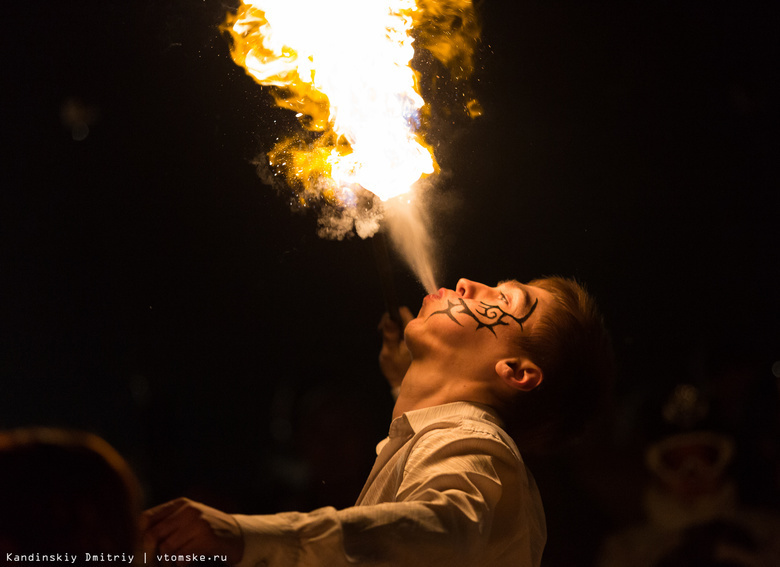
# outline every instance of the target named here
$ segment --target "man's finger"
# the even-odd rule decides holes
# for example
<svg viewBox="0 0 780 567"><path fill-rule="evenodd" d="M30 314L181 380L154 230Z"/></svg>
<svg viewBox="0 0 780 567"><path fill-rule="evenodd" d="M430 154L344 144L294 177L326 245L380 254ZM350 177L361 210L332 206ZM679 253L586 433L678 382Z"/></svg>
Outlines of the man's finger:
<svg viewBox="0 0 780 567"><path fill-rule="evenodd" d="M141 521L143 530L148 530L152 528L158 523L188 504L188 500L185 498L178 498L178 499L170 501L149 509L143 512Z"/></svg>
<svg viewBox="0 0 780 567"><path fill-rule="evenodd" d="M180 508L173 513L165 517L152 527L149 531L155 538L160 549L173 551L179 549L184 542L191 537L193 515L190 508Z"/></svg>
<svg viewBox="0 0 780 567"><path fill-rule="evenodd" d="M388 342L399 342L401 338L401 328L389 315L389 313L385 312L380 320L379 329L382 333L383 341Z"/></svg>
<svg viewBox="0 0 780 567"><path fill-rule="evenodd" d="M185 524L177 526L169 532L167 536L161 539L158 544L158 549L163 553L173 555L197 552L198 535L198 531L196 527L190 524Z"/></svg>

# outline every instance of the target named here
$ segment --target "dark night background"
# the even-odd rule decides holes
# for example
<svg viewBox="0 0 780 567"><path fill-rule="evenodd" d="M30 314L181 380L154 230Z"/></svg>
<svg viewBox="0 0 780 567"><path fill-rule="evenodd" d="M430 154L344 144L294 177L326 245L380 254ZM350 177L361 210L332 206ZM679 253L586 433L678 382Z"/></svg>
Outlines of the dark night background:
<svg viewBox="0 0 780 567"><path fill-rule="evenodd" d="M3 8L3 177L0 201L0 427L40 424L76 427L100 433L129 459L144 484L149 505L183 494L232 511L263 513L353 502L371 465L373 447L386 431L392 404L376 363L380 339L374 329L384 308L370 243L356 238L338 243L317 238L315 215L293 214L284 197L261 183L251 161L269 148L289 114L272 107L269 96L233 64L218 27L230 6L211 0L104 1L13 3ZM533 467L545 499L550 529L547 565L589 565L604 534L641 516L642 449L664 431L659 408L676 383L695 383L710 398L709 426L735 435L739 449L734 468L746 505L778 509L780 473L777 363L780 359L780 293L778 283L778 19L770 1L487 1L480 6L484 27L474 85L486 114L474 122L437 114L432 139L442 168L435 231L440 246L441 284L452 287L461 275L486 282L556 273L577 276L598 296L614 335L621 371L615 407L597 441L576 454L541 460ZM416 309L424 293L399 262L396 279L404 301Z"/></svg>

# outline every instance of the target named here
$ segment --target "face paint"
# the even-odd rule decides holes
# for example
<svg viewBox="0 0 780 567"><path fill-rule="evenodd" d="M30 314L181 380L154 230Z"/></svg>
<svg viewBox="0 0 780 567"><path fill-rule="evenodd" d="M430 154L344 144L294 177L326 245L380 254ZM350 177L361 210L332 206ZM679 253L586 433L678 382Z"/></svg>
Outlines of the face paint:
<svg viewBox="0 0 780 567"><path fill-rule="evenodd" d="M505 311L499 306L486 303L481 301L476 309L476 314L466 303L463 298L458 298L458 303L454 303L448 299L447 301L448 305L445 309L431 313L428 318L438 315L445 315L458 325L463 326L461 322L456 319L455 314L464 314L478 322L475 331L486 327L495 337L496 335L494 328L498 326L508 326L512 320L519 324L522 332L524 324L535 310L538 304L538 299L535 300L530 309L524 316L519 318Z"/></svg>

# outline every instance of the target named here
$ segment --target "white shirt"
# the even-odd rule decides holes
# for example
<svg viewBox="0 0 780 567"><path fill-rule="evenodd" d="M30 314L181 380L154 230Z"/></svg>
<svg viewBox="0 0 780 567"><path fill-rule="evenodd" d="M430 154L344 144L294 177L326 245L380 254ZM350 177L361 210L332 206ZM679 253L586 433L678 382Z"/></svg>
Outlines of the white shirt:
<svg viewBox="0 0 780 567"><path fill-rule="evenodd" d="M388 437L377 446L378 458L355 506L340 511L327 506L309 513L289 512L264 516L234 515L244 533L245 549L239 567L335 567L360 565L412 567L416 566L477 567L538 567L546 538L545 519L539 492L513 441L501 428L500 420L489 408L465 402L457 402L406 413L392 421Z"/></svg>

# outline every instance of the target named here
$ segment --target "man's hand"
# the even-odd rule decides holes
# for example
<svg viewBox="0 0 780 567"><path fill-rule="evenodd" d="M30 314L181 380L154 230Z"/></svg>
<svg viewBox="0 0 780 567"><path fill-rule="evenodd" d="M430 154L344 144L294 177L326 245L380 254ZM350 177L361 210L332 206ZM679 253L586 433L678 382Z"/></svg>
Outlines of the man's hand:
<svg viewBox="0 0 780 567"><path fill-rule="evenodd" d="M385 313L382 318L378 327L382 335L383 342L379 357L380 369L392 388L399 388L411 363L411 355L403 339L403 329ZM400 307L400 313L404 327L414 318L408 307Z"/></svg>
<svg viewBox="0 0 780 567"><path fill-rule="evenodd" d="M180 498L150 509L143 513L142 518L143 542L144 550L153 555L157 554L180 555L194 554L211 556L222 555L227 557L227 562L232 565L238 563L243 556L244 546L243 536L237 522L231 515L185 498Z"/></svg>

